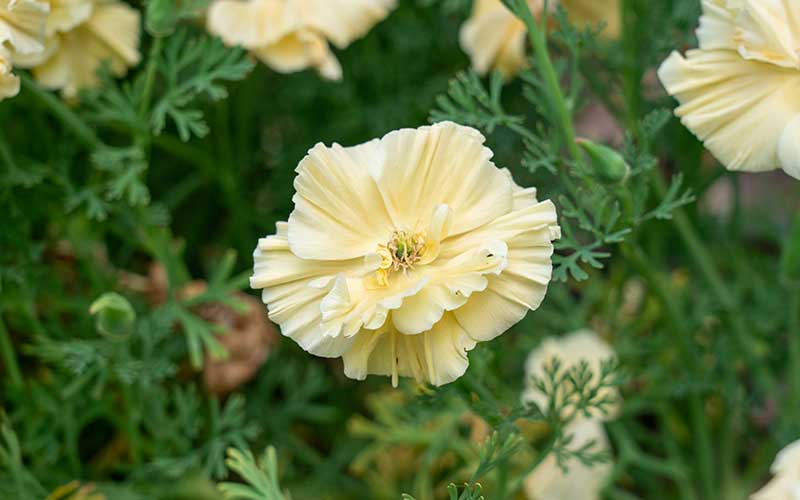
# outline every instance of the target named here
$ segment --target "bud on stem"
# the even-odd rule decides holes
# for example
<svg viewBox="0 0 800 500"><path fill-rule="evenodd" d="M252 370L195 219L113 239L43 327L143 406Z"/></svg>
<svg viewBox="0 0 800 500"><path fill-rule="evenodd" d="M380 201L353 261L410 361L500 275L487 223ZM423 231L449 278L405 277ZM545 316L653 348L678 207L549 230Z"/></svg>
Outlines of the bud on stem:
<svg viewBox="0 0 800 500"><path fill-rule="evenodd" d="M606 146L597 144L587 139L578 138L575 142L580 146L589 158L592 169L596 176L602 181L606 183L623 183L627 178L630 172L630 168L622 156L615 150Z"/></svg>

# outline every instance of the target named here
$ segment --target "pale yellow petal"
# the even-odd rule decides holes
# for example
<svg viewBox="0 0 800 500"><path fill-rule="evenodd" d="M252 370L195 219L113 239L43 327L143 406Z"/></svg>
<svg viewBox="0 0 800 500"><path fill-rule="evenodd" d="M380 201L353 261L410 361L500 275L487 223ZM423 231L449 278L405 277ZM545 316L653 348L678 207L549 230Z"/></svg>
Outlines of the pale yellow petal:
<svg viewBox="0 0 800 500"><path fill-rule="evenodd" d="M782 133L779 143L778 152L781 168L789 175L800 180L800 114L789 123Z"/></svg>
<svg viewBox="0 0 800 500"><path fill-rule="evenodd" d="M773 479L758 491L750 496L751 500L794 500L800 492L800 439L788 445L778 453L770 469L774 475Z"/></svg>
<svg viewBox="0 0 800 500"><path fill-rule="evenodd" d="M11 63L8 55L5 50L0 47L0 101L7 98L15 96L18 94L20 87L20 81L18 77L12 73Z"/></svg>
<svg viewBox="0 0 800 500"><path fill-rule="evenodd" d="M419 381L425 381L437 386L451 382L464 374L468 366L467 352L474 348L475 344L450 314L446 314L431 330L418 335L403 335L390 328L385 328L378 331L362 331L355 337L355 341L343 356L346 375L351 378L362 380L369 374L392 376L395 381L398 376L412 377Z"/></svg>
<svg viewBox="0 0 800 500"><path fill-rule="evenodd" d="M250 49L258 49L276 43L283 38L302 28L302 22L295 9L291 9L291 4L284 0L216 0L210 6L207 15L207 27L210 32L218 36L228 45L237 45Z"/></svg>
<svg viewBox="0 0 800 500"><path fill-rule="evenodd" d="M87 21L92 15L96 2L92 0L50 0L50 13L47 19L46 28L46 32L47 36L51 36L58 32L65 32L70 30Z"/></svg>
<svg viewBox="0 0 800 500"><path fill-rule="evenodd" d="M736 41L737 33L736 21L739 13L739 9L734 8L724 1L718 0L703 0L702 4L703 8L703 14L700 19L700 24L697 30L697 35L700 48L707 50L722 49L737 50L738 45Z"/></svg>
<svg viewBox="0 0 800 500"><path fill-rule="evenodd" d="M470 58L473 69L480 74L485 74L494 69L498 69L507 76L513 76L525 65L525 54L526 32L524 24L518 19L498 0L476 0L471 17L463 25L460 32L460 45Z"/></svg>
<svg viewBox="0 0 800 500"><path fill-rule="evenodd" d="M603 463L590 466L575 458L566 461L567 473L560 467L555 457L551 454L525 479L525 490L527 498L531 500L599 500L601 491L611 474L613 467L611 463ZM565 430L565 434L573 436L568 448L572 450L579 450L591 444L590 451L594 453L602 453L612 450L605 430L601 422L586 420L571 424Z"/></svg>
<svg viewBox="0 0 800 500"><path fill-rule="evenodd" d="M442 317L446 311L453 311L467 303L473 293L485 290L489 283L488 276L499 275L507 266L508 247L504 241L495 240L486 242L482 245L461 255L427 266L421 272L429 279L424 287L416 294L405 299L401 307L392 313L392 318L395 328L402 334L417 334L431 329Z"/></svg>
<svg viewBox="0 0 800 500"><path fill-rule="evenodd" d="M48 3L36 0L0 0L0 46L5 46L14 52L25 55L39 52L44 49L43 42L45 31L46 19L50 10Z"/></svg>
<svg viewBox="0 0 800 500"><path fill-rule="evenodd" d="M705 143L706 147L730 170L764 171L779 168L778 145L781 135L791 120L800 113L800 80L796 71L761 62L744 60L738 53L727 50L691 50L683 57L674 52L662 65L658 74L667 91L682 103L675 111L686 126Z"/></svg>
<svg viewBox="0 0 800 500"><path fill-rule="evenodd" d="M291 73L314 67L325 78L331 80L339 80L342 76L342 69L337 59L330 49L326 40L316 33L306 30L297 30L272 43L253 49L254 54L267 65L276 71L283 73Z"/></svg>
<svg viewBox="0 0 800 500"><path fill-rule="evenodd" d="M297 3L297 7L300 11L305 25L321 33L339 48L344 48L353 41L363 36L376 24L385 18L396 6L396 0L306 0Z"/></svg>
<svg viewBox="0 0 800 500"><path fill-rule="evenodd" d="M339 260L360 257L375 252L378 245L386 242L393 231L393 224L383 204L380 192L367 171L371 164L384 162L379 142L375 140L358 146L345 148L336 144L330 147L319 144L312 148L297 168L298 175L294 184L296 191L294 198L295 208L289 219L289 239L293 253L301 258L323 260Z"/></svg>
<svg viewBox="0 0 800 500"><path fill-rule="evenodd" d="M736 35L736 41L741 55L746 58L778 65L788 68L800 69L800 3L795 0L747 0L738 18L738 29Z"/></svg>
<svg viewBox="0 0 800 500"><path fill-rule="evenodd" d="M263 290L262 299L267 305L270 319L280 325L282 334L293 339L304 349L318 356L331 357L340 357L352 340L343 336L332 336L323 334L323 320L322 301L332 292L336 282L335 277L342 273L363 274L365 262L360 259L345 262L304 260L296 257L289 248L286 223L279 223L277 234L261 239L254 253L255 265L250 287Z"/></svg>
<svg viewBox="0 0 800 500"><path fill-rule="evenodd" d="M98 83L97 72L104 60L108 61L113 74L120 76L125 74L128 68L138 64L140 57L138 49L141 29L139 12L123 3L104 3L97 5L92 16L87 22L68 32L55 35L56 47L45 61L36 65L33 71L38 81L48 88L61 89L65 96L70 97L75 96L80 89L94 86Z"/></svg>
<svg viewBox="0 0 800 500"><path fill-rule="evenodd" d="M387 134L381 141L382 158L369 164L371 174L377 184L388 212L395 227L410 230L425 224L438 205L445 204L454 211L449 233L454 236L471 230L508 213L513 205L512 182L491 162L492 152L483 145L485 139L477 130L450 122L442 122L431 126L414 129L404 129Z"/></svg>

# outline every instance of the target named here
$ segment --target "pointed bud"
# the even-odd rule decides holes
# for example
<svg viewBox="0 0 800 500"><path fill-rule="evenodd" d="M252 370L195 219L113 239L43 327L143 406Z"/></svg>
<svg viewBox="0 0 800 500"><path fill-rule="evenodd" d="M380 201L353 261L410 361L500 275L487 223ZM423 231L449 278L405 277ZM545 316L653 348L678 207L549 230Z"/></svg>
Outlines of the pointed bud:
<svg viewBox="0 0 800 500"><path fill-rule="evenodd" d="M121 339L127 336L132 332L136 317L135 311L128 300L124 297L116 293L105 293L92 303L89 310L90 314L96 316L96 327L99 333L112 338Z"/></svg>
<svg viewBox="0 0 800 500"><path fill-rule="evenodd" d="M621 183L626 180L630 172L630 168L621 155L615 150L606 146L597 144L587 139L577 139L576 143L582 148L589 158L592 169L598 178L602 181L608 183Z"/></svg>
<svg viewBox="0 0 800 500"><path fill-rule="evenodd" d="M800 287L800 216L796 216L789 237L784 245L781 263L781 277L785 283L792 287Z"/></svg>

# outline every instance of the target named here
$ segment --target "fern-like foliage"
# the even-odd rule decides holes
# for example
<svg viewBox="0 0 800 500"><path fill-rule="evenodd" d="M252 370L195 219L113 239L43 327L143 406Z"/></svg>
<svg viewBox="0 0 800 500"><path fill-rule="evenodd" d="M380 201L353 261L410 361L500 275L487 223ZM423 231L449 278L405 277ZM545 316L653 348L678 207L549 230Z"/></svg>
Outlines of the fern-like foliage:
<svg viewBox="0 0 800 500"><path fill-rule="evenodd" d="M226 463L230 469L242 477L246 484L229 482L224 482L217 486L227 500L291 500L289 494L281 490L279 483L277 459L276 450L272 447L268 447L262 456L257 460L250 451L244 451L234 448L228 449Z"/></svg>

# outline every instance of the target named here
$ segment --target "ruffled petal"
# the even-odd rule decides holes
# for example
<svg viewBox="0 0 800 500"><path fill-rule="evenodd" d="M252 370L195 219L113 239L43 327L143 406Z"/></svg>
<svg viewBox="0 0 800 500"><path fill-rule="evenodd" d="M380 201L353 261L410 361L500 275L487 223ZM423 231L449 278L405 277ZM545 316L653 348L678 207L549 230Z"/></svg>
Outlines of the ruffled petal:
<svg viewBox="0 0 800 500"><path fill-rule="evenodd" d="M675 112L686 126L705 143L706 147L730 170L765 171L779 168L778 141L791 120L800 113L800 79L795 71L764 63L745 60L736 52L725 50L692 50L687 53L685 58L676 53L672 54L659 69L659 78L669 93L682 102Z"/></svg>
<svg viewBox="0 0 800 500"><path fill-rule="evenodd" d="M773 64L788 68L800 69L800 4L795 0L747 0L739 16L736 37L740 54L745 58Z"/></svg>
<svg viewBox="0 0 800 500"><path fill-rule="evenodd" d="M560 467L555 457L551 454L525 479L525 491L528 498L539 500L562 500L566 499L581 500L588 500L600 498L600 494L613 469L613 465L609 463L603 463L592 465L587 465L575 458L566 462L567 473ZM565 430L565 435L572 435L572 440L568 448L575 450L579 450L586 446L592 445L590 449L592 453L602 453L611 451L610 443L602 422L590 420L584 420L569 425Z"/></svg>
<svg viewBox="0 0 800 500"><path fill-rule="evenodd" d="M703 0L702 4L703 10L703 14L700 19L700 24L696 32L700 48L707 50L724 49L733 50L737 50L737 44L736 40L737 32L736 20L740 9L736 9L724 1L714 0Z"/></svg>
<svg viewBox="0 0 800 500"><path fill-rule="evenodd" d="M443 316L446 311L453 311L465 305L472 294L486 289L489 282L487 276L498 275L506 269L508 248L504 241L490 241L480 247L437 265L431 265L423 270L429 281L418 293L405 299L401 307L392 313L392 318L395 328L402 334L418 334L431 329Z"/></svg>
<svg viewBox="0 0 800 500"><path fill-rule="evenodd" d="M138 11L123 3L106 3L96 5L93 15L88 21L68 32L54 35L48 42L47 49L41 62L28 61L27 64L34 66L34 74L39 82L47 88L60 89L66 97L74 97L80 89L98 84L97 71L104 61L109 62L112 73L118 76L124 75L128 68L138 64L141 55L138 50L140 37L140 15Z"/></svg>
<svg viewBox="0 0 800 500"><path fill-rule="evenodd" d="M331 80L340 80L342 76L342 69L336 57L331 51L327 41L319 35L309 30L299 30L288 34L275 42L253 49L253 53L266 64L276 71L283 73L290 73L309 68L315 68L325 78Z"/></svg>
<svg viewBox="0 0 800 500"><path fill-rule="evenodd" d="M297 7L301 12L305 25L320 32L339 48L344 48L353 41L363 36L376 24L385 18L396 6L396 0L307 0L298 3Z"/></svg>
<svg viewBox="0 0 800 500"><path fill-rule="evenodd" d="M262 299L268 308L270 319L280 325L282 334L293 339L305 350L319 356L328 357L340 357L353 339L340 335L326 335L323 330L323 322L332 318L331 310L335 308L334 299L328 299L327 317L323 318L323 300L330 295L342 295L341 284L336 290L337 276L344 274L360 275L369 270L369 262L362 259L347 261L316 261L299 259L290 251L286 223L279 223L277 234L261 239L254 253L254 273L250 280L252 288L263 289Z"/></svg>
<svg viewBox="0 0 800 500"><path fill-rule="evenodd" d="M23 55L32 54L44 50L43 39L45 32L46 21L50 8L48 3L35 0L0 0L0 46L7 45L15 52Z"/></svg>
<svg viewBox="0 0 800 500"><path fill-rule="evenodd" d="M470 248L479 247L483 241L499 240L505 242L508 248L507 265L501 274L488 276L488 282L485 290L472 295L466 304L454 311L454 315L472 338L478 341L487 341L493 339L524 318L528 311L537 309L544 298L552 272L553 240L559 237L555 207L550 201L536 202L535 190L515 187L514 202L518 209L482 227L456 238L445 240L442 245L441 258L450 259Z"/></svg>
<svg viewBox="0 0 800 500"><path fill-rule="evenodd" d="M357 146L345 148L335 144L330 148L320 144L312 148L297 168L298 175L294 184L296 191L294 198L295 208L290 217L288 237L293 253L301 258L323 260L340 260L360 257L374 252L379 244L385 243L392 234L393 225L388 214L384 208L380 192L368 172L369 165L384 162L378 140Z"/></svg>
<svg viewBox="0 0 800 500"><path fill-rule="evenodd" d="M46 28L46 35L51 36L58 32L67 32L86 21L91 17L95 4L92 0L50 0L50 13L47 19Z"/></svg>
<svg viewBox="0 0 800 500"><path fill-rule="evenodd" d="M362 331L355 337L355 341L343 356L345 374L351 378L362 380L369 374L391 376L396 386L398 376L412 377L419 381L425 381L437 386L451 382L464 374L468 366L467 352L474 348L475 344L450 314L446 314L430 331L417 335L404 335L389 327L376 331Z"/></svg>
<svg viewBox="0 0 800 500"><path fill-rule="evenodd" d="M457 235L471 230L508 213L513 206L512 183L491 161L492 152L483 145L485 139L477 130L450 122L442 122L432 126L415 129L405 129L389 133L381 140L382 158L369 164L370 172L377 185L395 228L412 229L426 222L439 204L447 204L454 212L449 234Z"/></svg>

